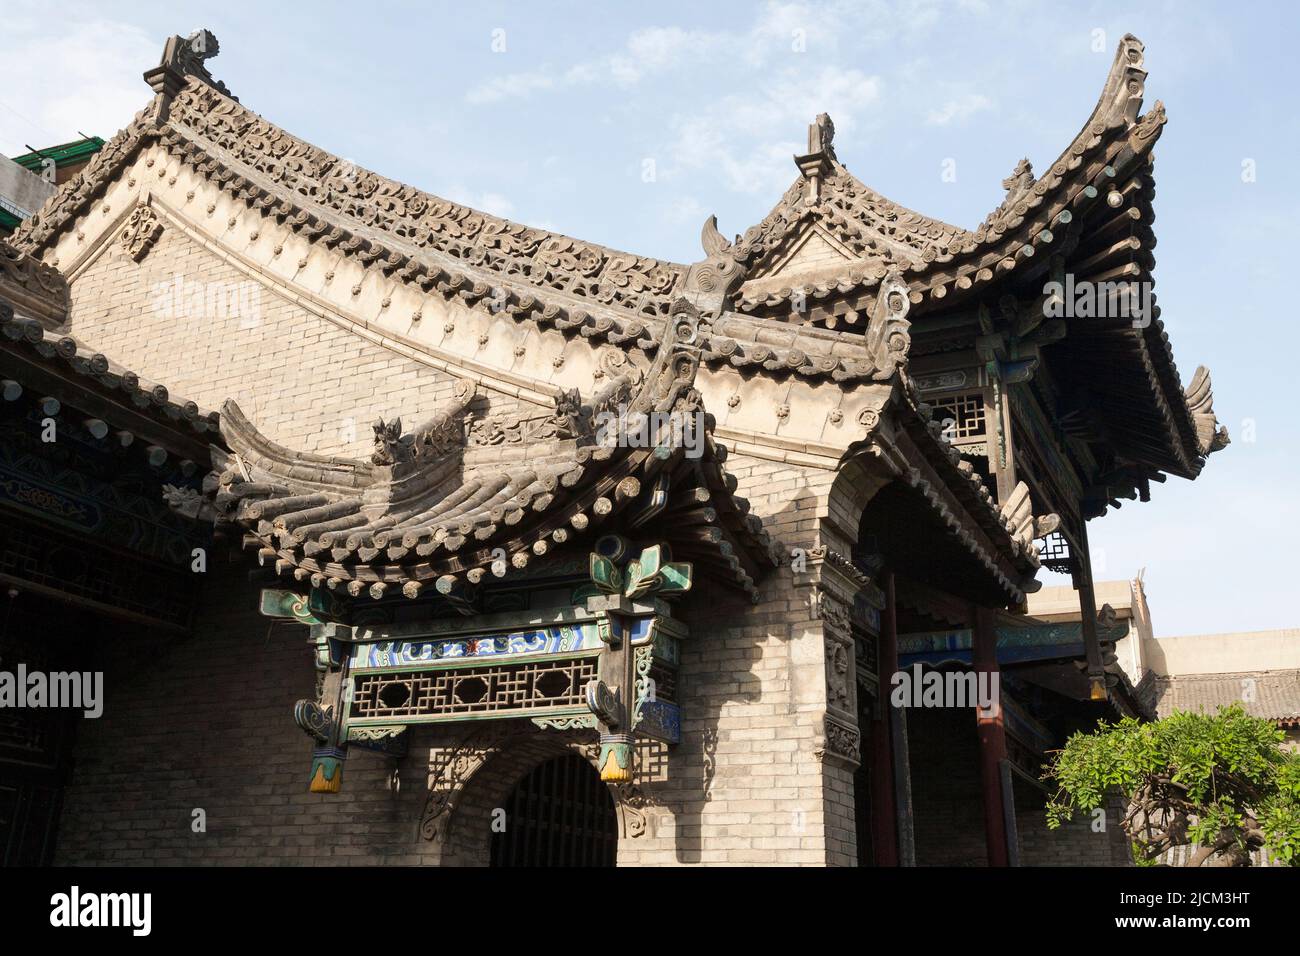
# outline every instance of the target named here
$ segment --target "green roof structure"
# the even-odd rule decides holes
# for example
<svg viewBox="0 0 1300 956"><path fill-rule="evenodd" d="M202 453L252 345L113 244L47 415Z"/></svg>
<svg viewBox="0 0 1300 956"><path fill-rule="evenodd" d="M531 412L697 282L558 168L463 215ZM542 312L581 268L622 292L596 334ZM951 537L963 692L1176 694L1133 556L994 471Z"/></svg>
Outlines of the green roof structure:
<svg viewBox="0 0 1300 956"><path fill-rule="evenodd" d="M84 161L97 152L106 144L102 137L92 136L75 141L37 150L13 157L13 161L33 172L38 173L43 169L45 159L53 160L57 168Z"/></svg>

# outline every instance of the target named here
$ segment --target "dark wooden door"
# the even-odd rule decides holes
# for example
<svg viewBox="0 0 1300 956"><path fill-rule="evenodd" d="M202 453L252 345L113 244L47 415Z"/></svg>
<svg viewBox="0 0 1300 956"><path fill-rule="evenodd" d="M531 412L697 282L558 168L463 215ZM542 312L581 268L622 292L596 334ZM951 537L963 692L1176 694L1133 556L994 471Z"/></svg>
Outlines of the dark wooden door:
<svg viewBox="0 0 1300 956"><path fill-rule="evenodd" d="M504 831L492 833L490 856L491 866L614 866L616 861L618 830L616 812L609 790L589 763L578 755L565 755L540 764L520 780L505 803Z"/></svg>
<svg viewBox="0 0 1300 956"><path fill-rule="evenodd" d="M52 861L75 724L73 712L51 708L0 708L0 866L46 866ZM0 590L0 669L15 675L22 664L30 672L63 670L69 658L69 636L87 628L88 622L75 612L27 594L14 594Z"/></svg>

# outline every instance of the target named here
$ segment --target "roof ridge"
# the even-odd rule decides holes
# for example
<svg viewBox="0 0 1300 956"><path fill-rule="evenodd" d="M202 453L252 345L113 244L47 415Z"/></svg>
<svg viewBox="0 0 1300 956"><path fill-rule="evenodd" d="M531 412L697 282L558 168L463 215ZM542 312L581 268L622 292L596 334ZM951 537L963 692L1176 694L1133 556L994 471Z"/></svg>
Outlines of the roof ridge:
<svg viewBox="0 0 1300 956"><path fill-rule="evenodd" d="M923 243L916 256L917 261L929 261L947 254L936 247L962 246L974 235L968 230L916 211L890 199L855 176L840 161L831 159L816 202L809 202L805 195L805 176L799 175L770 212L757 224L748 229L733 248L736 260L752 269L772 257L801 222L812 216L839 226L839 232L860 239L847 220L857 212L860 226L865 220L878 219L882 233L888 230L884 223L899 223L906 227L901 234ZM930 257L926 257L926 248L937 249Z"/></svg>
<svg viewBox="0 0 1300 956"><path fill-rule="evenodd" d="M1088 119L1068 145L1048 168L1055 171L1062 163L1070 164L1083 155L1108 130L1123 128L1127 131L1137 124L1145 88L1144 45L1134 34L1125 34L1118 46L1099 99ZM981 232L1006 216L1037 184L1028 158L1022 158L1008 178L1002 181L1007 193L1001 204L986 217L979 230Z"/></svg>
<svg viewBox="0 0 1300 956"><path fill-rule="evenodd" d="M532 559L569 544L614 512L644 515L653 502L652 487L668 498L670 510L682 514L710 506L709 528L697 533L685 519L674 538L715 576L757 598L756 576L780 564L780 546L735 493L736 480L725 471L726 449L711 438L714 423L693 383L700 362L697 309L679 298L659 338L654 359L646 370L585 403L576 389L558 394L554 412L540 417L519 410L509 414L516 428L519 469L506 469L499 457L470 464L476 432L466 414L473 389L466 385L433 416L434 427L403 435L400 421L375 422L375 453L369 461L295 453L266 438L231 402L224 407L223 433L233 454L214 448L213 472L205 482L213 519L240 524L250 533L244 541L283 573L323 586L378 598L393 590L415 599L431 585L438 593L468 595L487 575L504 576L509 564L521 571ZM686 447L652 413L699 417L703 439L696 462L689 460ZM647 413L649 430L645 441L612 431L601 418L617 405L623 414Z"/></svg>
<svg viewBox="0 0 1300 956"><path fill-rule="evenodd" d="M183 130L237 162L261 172L268 180L358 225L397 237L421 249L449 256L469 266L500 277L565 292L644 315L667 316L672 294L682 288L686 265L643 256L517 223L441 197L366 169L290 133L206 83L190 79L171 105L167 125Z"/></svg>

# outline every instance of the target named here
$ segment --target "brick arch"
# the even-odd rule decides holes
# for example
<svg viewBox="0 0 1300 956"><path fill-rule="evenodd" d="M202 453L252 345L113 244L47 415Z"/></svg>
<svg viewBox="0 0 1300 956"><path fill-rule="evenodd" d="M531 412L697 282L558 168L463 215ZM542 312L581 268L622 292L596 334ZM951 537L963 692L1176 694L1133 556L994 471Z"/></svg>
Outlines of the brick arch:
<svg viewBox="0 0 1300 956"><path fill-rule="evenodd" d="M493 811L504 805L511 791L527 773L550 759L572 753L582 756L595 771L599 770L597 760L599 748L591 732L543 730L511 737L484 760L462 784L445 837L441 861L445 865L486 866L488 862ZM611 796L622 827L625 809L611 786Z"/></svg>
<svg viewBox="0 0 1300 956"><path fill-rule="evenodd" d="M857 543L862 516L868 505L878 492L897 477L893 471L878 455L873 447L867 447L843 461L825 497L822 510L818 517L818 542L820 546L834 550L848 558Z"/></svg>
<svg viewBox="0 0 1300 956"><path fill-rule="evenodd" d="M897 467L884 457L878 445L863 442L846 454L827 489L817 523L817 552L810 558L808 583L814 588L816 613L820 623L825 708L817 739L828 796L825 802L825 827L827 835L840 849L835 862L851 866L859 863L858 845L867 791L863 743L868 728L861 723L855 660L857 649L851 623L860 595L881 610L885 599L866 572L852 564L865 514L880 492L899 478Z"/></svg>

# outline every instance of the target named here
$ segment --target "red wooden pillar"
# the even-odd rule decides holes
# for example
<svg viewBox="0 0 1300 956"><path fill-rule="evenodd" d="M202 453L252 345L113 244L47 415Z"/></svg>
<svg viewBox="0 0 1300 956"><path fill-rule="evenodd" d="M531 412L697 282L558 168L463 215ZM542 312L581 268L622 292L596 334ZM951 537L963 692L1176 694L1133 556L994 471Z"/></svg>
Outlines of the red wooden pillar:
<svg viewBox="0 0 1300 956"><path fill-rule="evenodd" d="M898 667L896 616L893 572L885 571L882 582L886 603L882 617L878 650L878 681L880 700L871 729L871 800L874 855L876 866L899 866L899 856L892 726L893 717L890 695L893 689L892 678Z"/></svg>
<svg viewBox="0 0 1300 956"><path fill-rule="evenodd" d="M985 713L976 708L980 774L988 861L990 866L1003 867L1011 865L1005 809L1009 794L1004 794L1002 767L1007 757L1007 751L1000 694L994 694L996 705L992 713ZM992 688L1000 687L1000 675L996 652L996 636L993 612L988 608L975 607L972 614L972 660L978 681Z"/></svg>

